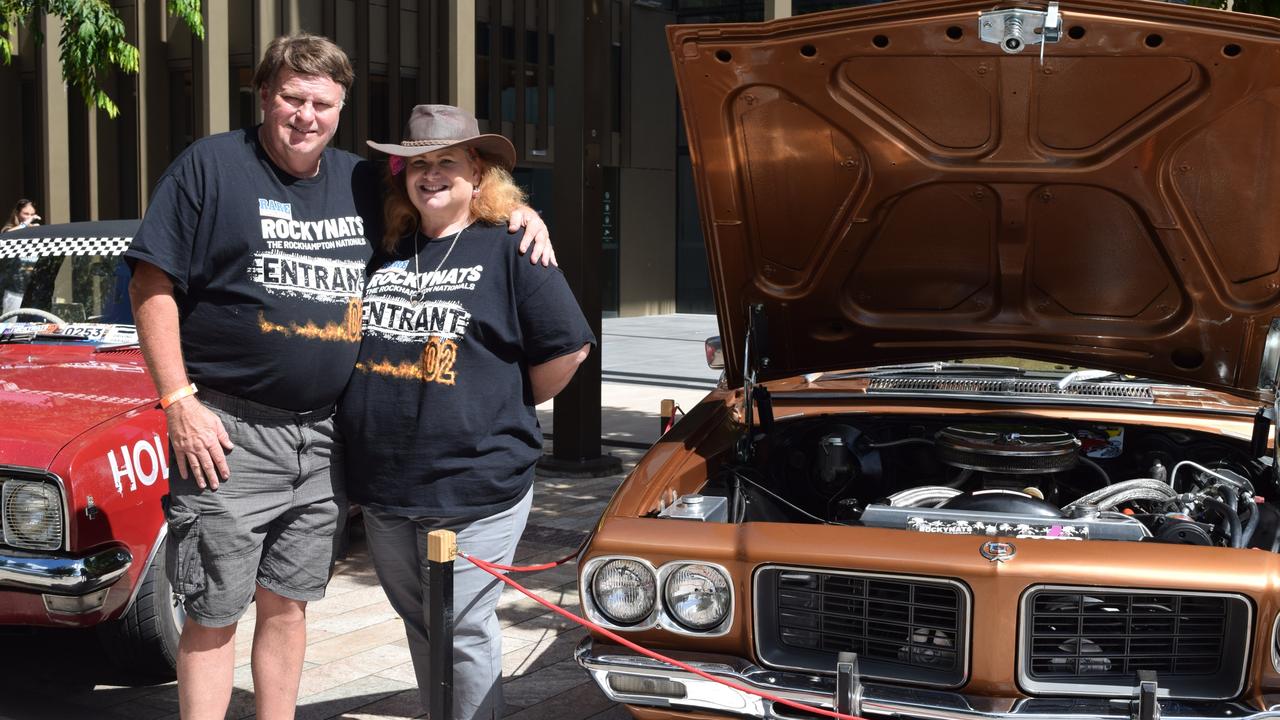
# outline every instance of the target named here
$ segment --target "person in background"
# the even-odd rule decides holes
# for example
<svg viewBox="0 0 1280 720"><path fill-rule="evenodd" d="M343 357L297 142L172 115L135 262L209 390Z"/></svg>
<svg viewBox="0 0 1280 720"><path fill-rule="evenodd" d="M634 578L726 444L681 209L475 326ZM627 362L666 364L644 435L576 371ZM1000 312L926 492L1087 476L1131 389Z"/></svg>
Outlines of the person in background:
<svg viewBox="0 0 1280 720"><path fill-rule="evenodd" d="M39 225L42 219L31 200L26 198L21 198L16 203L8 219L0 232L6 232L31 226Z"/></svg>
<svg viewBox="0 0 1280 720"><path fill-rule="evenodd" d="M379 580L404 623L424 708L429 706L429 639L427 635L426 534L438 528L454 530L461 551L492 562L510 563L530 511L535 464L542 452L542 437L534 407L563 390L596 340L560 270L519 261L506 219L524 200L509 174L517 153L505 136L480 134L473 115L450 105L419 105L413 109L401 144L368 144L390 155L382 243L372 261L363 304L362 341L354 374L338 406L339 428L349 440L346 457L348 495L363 508L367 543ZM459 560L453 570L455 624L452 716L457 720L497 718L501 711L501 635L495 610L503 584L470 563Z"/></svg>

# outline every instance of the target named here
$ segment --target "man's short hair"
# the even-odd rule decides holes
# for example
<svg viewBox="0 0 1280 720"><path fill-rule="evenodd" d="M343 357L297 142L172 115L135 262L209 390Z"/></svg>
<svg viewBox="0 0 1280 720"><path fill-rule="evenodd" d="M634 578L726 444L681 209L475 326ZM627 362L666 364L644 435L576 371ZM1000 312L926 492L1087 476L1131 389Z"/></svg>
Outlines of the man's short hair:
<svg viewBox="0 0 1280 720"><path fill-rule="evenodd" d="M275 38L267 47L254 75L254 88L260 91L270 86L281 68L286 67L301 75L321 76L328 77L343 87L345 97L354 80L354 73L349 58L343 49L327 38L307 33L301 32Z"/></svg>

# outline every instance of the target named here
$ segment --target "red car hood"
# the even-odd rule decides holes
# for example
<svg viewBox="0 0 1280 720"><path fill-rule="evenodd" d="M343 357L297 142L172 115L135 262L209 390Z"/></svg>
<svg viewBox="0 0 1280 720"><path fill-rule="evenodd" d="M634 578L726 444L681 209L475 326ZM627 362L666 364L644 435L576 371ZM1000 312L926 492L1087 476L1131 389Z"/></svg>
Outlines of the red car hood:
<svg viewBox="0 0 1280 720"><path fill-rule="evenodd" d="M0 439L0 464L47 469L60 449L83 432L129 410L156 402L156 394L140 352L135 348L94 353L93 347L25 344L0 345Z"/></svg>

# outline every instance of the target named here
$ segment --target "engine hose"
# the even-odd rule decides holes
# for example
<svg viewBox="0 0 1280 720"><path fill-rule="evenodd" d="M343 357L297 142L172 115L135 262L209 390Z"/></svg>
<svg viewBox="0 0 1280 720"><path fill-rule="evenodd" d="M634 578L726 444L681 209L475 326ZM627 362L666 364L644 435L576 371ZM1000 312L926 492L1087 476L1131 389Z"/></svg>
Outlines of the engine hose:
<svg viewBox="0 0 1280 720"><path fill-rule="evenodd" d="M1111 486L1111 478L1101 466L1084 456L1080 456L1079 461L1087 467L1094 471L1101 479L1104 486Z"/></svg>
<svg viewBox="0 0 1280 720"><path fill-rule="evenodd" d="M1100 489L1087 494L1070 503L1066 508L1082 505L1092 505L1105 506L1112 496L1116 496L1131 489L1138 488L1149 490L1154 494L1159 494L1159 498L1144 498L1148 499L1177 499L1177 493L1166 483L1162 481L1148 478L1138 478L1120 482Z"/></svg>
<svg viewBox="0 0 1280 720"><path fill-rule="evenodd" d="M1242 548L1247 547L1257 525L1259 513L1250 496L1246 506L1250 512L1247 522L1241 521L1243 529L1238 547ZM1222 483L1218 486L1224 502L1227 506L1236 510L1238 519L1240 517L1241 498L1237 493L1237 486Z"/></svg>
<svg viewBox="0 0 1280 720"><path fill-rule="evenodd" d="M1215 498L1207 497L1202 500L1208 508L1214 509L1221 513L1228 524L1231 547L1236 548L1241 547L1240 541L1242 537L1242 531L1238 515L1236 511L1225 503Z"/></svg>
<svg viewBox="0 0 1280 720"><path fill-rule="evenodd" d="M1247 502L1251 509L1251 514L1243 530L1241 547L1249 547L1250 543L1259 524L1261 515L1261 510L1251 499Z"/></svg>
<svg viewBox="0 0 1280 720"><path fill-rule="evenodd" d="M1135 487L1106 497L1095 504L1101 510L1110 509L1131 501L1140 500L1162 501L1170 499L1164 492L1142 487Z"/></svg>

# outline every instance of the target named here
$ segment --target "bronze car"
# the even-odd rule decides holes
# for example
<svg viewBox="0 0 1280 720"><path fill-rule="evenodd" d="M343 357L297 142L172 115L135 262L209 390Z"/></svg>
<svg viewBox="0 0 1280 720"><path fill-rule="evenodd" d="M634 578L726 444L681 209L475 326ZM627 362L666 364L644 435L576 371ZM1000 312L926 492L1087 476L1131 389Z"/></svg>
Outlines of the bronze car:
<svg viewBox="0 0 1280 720"><path fill-rule="evenodd" d="M578 659L608 695L645 719L692 715L809 718L816 707L854 715L917 718L1280 718L1276 615L1280 610L1280 493L1275 455L1277 375L1280 360L1280 21L1143 0L1037 3L906 0L761 24L673 26L669 38L692 156L723 341L725 381L648 451L611 501L581 559L581 598L589 618L630 639L741 685L800 703L791 707L649 660L595 633L578 648Z"/></svg>

